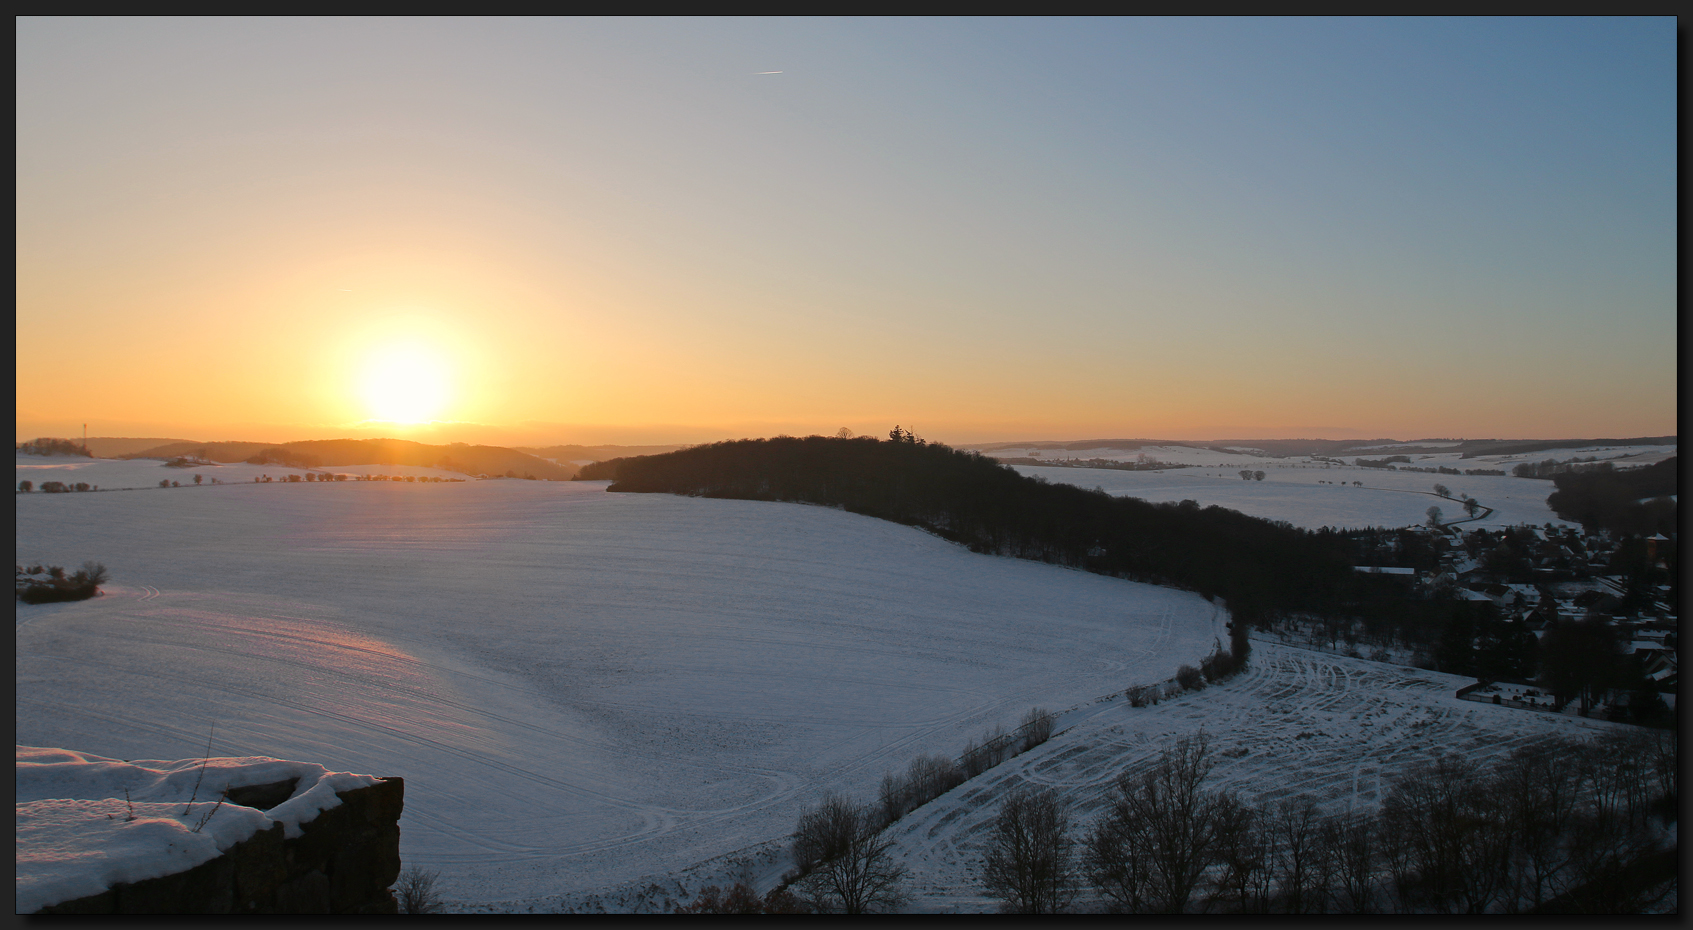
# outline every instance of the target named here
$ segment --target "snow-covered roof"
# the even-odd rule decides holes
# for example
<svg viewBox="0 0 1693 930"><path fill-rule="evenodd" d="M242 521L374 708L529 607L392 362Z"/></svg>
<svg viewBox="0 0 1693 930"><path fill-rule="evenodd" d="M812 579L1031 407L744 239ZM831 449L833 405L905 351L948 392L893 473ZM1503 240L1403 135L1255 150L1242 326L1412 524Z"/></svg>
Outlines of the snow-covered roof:
<svg viewBox="0 0 1693 930"><path fill-rule="evenodd" d="M289 838L301 835L300 824L341 803L335 793L378 783L374 776L329 772L319 765L262 757L127 761L65 750L17 745L16 872L17 913L28 914L47 906L99 893L112 886L180 872L216 858L221 852L280 822ZM280 782L297 778L292 797L266 812L218 800L224 789Z"/></svg>

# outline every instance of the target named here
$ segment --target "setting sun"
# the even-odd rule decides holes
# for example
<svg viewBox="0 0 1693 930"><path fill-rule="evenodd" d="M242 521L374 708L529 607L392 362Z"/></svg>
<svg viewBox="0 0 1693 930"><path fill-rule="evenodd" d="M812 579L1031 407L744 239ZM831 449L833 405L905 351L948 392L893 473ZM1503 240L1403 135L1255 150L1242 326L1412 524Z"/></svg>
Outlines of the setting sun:
<svg viewBox="0 0 1693 930"><path fill-rule="evenodd" d="M395 345L376 350L366 364L361 393L370 419L395 423L420 423L433 419L440 413L448 398L446 365L439 355L425 347L416 345Z"/></svg>

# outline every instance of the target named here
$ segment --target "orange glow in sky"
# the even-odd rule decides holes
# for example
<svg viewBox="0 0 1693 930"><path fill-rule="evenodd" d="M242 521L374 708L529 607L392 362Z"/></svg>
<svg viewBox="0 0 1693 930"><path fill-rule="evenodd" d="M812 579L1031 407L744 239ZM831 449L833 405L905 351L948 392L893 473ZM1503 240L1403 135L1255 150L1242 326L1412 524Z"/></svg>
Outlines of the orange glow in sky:
<svg viewBox="0 0 1693 930"><path fill-rule="evenodd" d="M1676 431L1676 30L1674 19L1492 20L176 20L21 17L17 31L17 437L81 434L268 441L372 435L503 444L696 442L781 433L885 433L897 422L939 442L1105 438L1631 437Z"/></svg>

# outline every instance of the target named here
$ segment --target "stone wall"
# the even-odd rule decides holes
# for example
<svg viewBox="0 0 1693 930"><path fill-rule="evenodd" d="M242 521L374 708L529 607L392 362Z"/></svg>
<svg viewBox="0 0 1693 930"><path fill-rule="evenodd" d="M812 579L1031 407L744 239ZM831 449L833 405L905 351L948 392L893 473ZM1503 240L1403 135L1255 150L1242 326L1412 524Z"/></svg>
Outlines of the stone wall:
<svg viewBox="0 0 1693 930"><path fill-rule="evenodd" d="M336 793L341 803L300 826L302 836L287 839L281 822L232 847L217 858L180 873L115 886L101 893L43 908L38 914L359 914L396 913L398 907L390 889L400 873L398 821L403 809L404 780L395 776L366 787ZM266 810L287 799L296 785L292 781L230 789L229 802Z"/></svg>

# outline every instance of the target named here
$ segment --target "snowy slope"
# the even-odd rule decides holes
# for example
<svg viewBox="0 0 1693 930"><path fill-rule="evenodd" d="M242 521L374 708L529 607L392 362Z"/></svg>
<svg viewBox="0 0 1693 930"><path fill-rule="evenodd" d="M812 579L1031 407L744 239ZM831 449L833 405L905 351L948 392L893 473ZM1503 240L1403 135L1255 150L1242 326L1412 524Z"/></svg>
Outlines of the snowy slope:
<svg viewBox="0 0 1693 930"><path fill-rule="evenodd" d="M1079 835L1103 812L1105 791L1120 772L1150 765L1175 739L1203 730L1211 739L1210 750L1217 763L1205 785L1231 791L1256 804L1298 795L1311 795L1327 813L1375 810L1398 773L1443 751L1454 751L1484 766L1519 747L1551 735L1587 737L1630 727L1622 724L1493 706L1458 699L1454 692L1474 679L1377 663L1266 642L1255 642L1251 666L1236 679L1151 706L1133 709L1122 697L1073 712L1059 723L1066 728L1047 743L998 766L904 818L890 829L901 862L909 868L913 912L992 912L997 906L980 885L980 865L1001 797L1019 785L1057 788L1067 800Z"/></svg>
<svg viewBox="0 0 1693 930"><path fill-rule="evenodd" d="M1176 502L1189 498L1204 506L1215 505L1309 529L1413 526L1425 522L1428 506L1440 506L1445 522L1464 518L1460 502L1434 496L1433 485L1443 484L1455 494L1467 493L1495 511L1488 517L1462 525L1469 529L1528 524L1578 525L1561 519L1544 502L1554 488L1550 481L1508 476L1456 476L1352 466L1336 466L1291 459L1260 459L1239 466L1143 471L1037 466L1014 466L1020 473L1087 488L1099 487L1116 496L1131 496L1154 502ZM1263 481L1243 480L1238 473L1243 467L1266 473ZM1467 464L1473 468L1494 466Z"/></svg>
<svg viewBox="0 0 1693 930"><path fill-rule="evenodd" d="M1221 630L1213 607L1195 595L971 552L911 529L820 507L605 493L600 482L252 484L17 497L18 560L68 565L104 561L115 579L101 599L18 609L17 742L127 758L198 757L215 721L214 756L273 756L408 779L401 855L442 873L443 892L460 902L508 902L662 875L787 835L800 808L830 788L868 797L882 773L925 751L953 752L993 723L1013 724L1028 706L1070 707L1138 681L1158 680L1209 651ZM157 476L155 463L116 463Z"/></svg>

